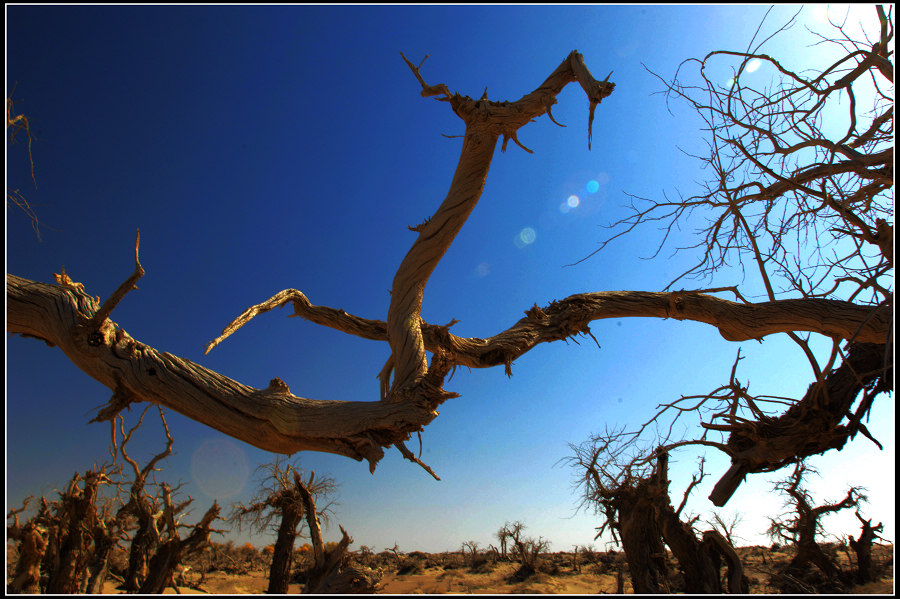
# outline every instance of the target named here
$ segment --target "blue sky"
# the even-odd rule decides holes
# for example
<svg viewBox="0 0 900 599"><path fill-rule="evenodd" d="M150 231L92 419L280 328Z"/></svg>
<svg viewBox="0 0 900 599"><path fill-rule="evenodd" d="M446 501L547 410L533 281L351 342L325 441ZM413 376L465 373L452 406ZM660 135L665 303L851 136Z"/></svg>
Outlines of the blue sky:
<svg viewBox="0 0 900 599"><path fill-rule="evenodd" d="M514 324L529 307L580 292L628 289L658 291L690 265L692 256L670 253L691 239L686 227L655 260L649 260L661 238L653 228L641 229L576 267L563 267L591 253L607 233L602 227L625 215L626 192L647 197L695 191L706 174L677 148L696 153L705 147L700 120L682 105L666 106L660 83L642 65L669 79L681 61L719 49L744 50L766 11L764 6L274 6L168 7L7 6L7 95L14 86L15 111L30 117L36 187L31 181L24 143L11 146L6 186L23 192L42 222L40 243L23 213L7 208L7 272L49 283L61 268L103 300L132 272L135 230L141 229L140 261L148 273L111 315L135 339L259 388L280 376L296 395L318 399L375 400L388 345L355 338L274 311L258 317L204 357L202 348L245 308L289 287L302 290L314 304L332 306L366 318L386 318L392 276L415 237L406 229L432 214L446 194L459 154L463 125L446 104L425 97L399 52L418 64L426 81L474 97L513 101L536 88L574 48L598 79L611 72L617 89L596 111L591 152L587 147L587 103L580 87L568 85L552 112L563 129L543 117L518 132L530 155L511 143L505 154L496 153L482 199L427 285L422 316L434 324L457 319L456 335L488 337ZM592 542L597 517L576 510L571 470L558 463L570 449L607 425L637 425L650 417L657 403L713 389L726 381L739 346L746 357L738 374L756 392L799 397L812 379L806 359L783 335L743 344L725 342L714 328L687 322L629 319L598 321L590 327L598 341L545 343L515 362L509 380L500 369L457 372L444 388L460 393L423 432L423 459L443 478L439 483L392 450L371 476L366 464L315 452L298 455L300 467L332 476L341 484L337 518L359 545L433 551L458 548L467 539L487 544L505 520L520 520L560 551ZM15 508L27 494L51 494L76 472L108 458L109 425L87 423L112 392L80 372L60 351L31 339L7 337L7 504ZM160 476L193 497L196 518L213 502L247 501L253 493L254 468L274 456L168 411L175 452ZM860 438L843 451L812 461L824 475L809 482L817 500L840 499L849 484L868 486L872 500L864 513L886 524L885 536L893 540L894 452L892 397L879 400L869 426L886 450ZM786 472L752 477L723 511L746 514L737 534L754 543L783 501L769 490ZM766 47L796 65L816 56L809 34L799 26ZM143 462L165 446L155 415L150 412L131 452ZM725 456L709 455L708 477L694 494L688 509L709 514L708 492L727 467ZM672 496L677 504L696 461L687 451L672 457ZM721 274L717 285L741 284L746 295L762 298L751 270ZM797 9L778 5L763 28L770 33ZM856 519L835 517L836 532L859 534ZM265 545L269 539L244 533L230 537ZM807 7L800 22L822 29Z"/></svg>

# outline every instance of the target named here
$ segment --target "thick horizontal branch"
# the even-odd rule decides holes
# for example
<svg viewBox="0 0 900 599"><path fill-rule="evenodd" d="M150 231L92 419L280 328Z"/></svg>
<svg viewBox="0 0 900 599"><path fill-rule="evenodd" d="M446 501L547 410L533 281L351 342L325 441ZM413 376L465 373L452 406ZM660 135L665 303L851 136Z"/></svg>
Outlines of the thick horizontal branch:
<svg viewBox="0 0 900 599"><path fill-rule="evenodd" d="M82 371L114 391L113 400L119 410L132 402L145 401L164 405L192 419L264 450L288 454L303 450L329 452L369 461L371 469L383 455L382 448L407 440L411 432L420 430L438 414L434 410L418 403L352 402L305 399L291 394L287 385L276 377L266 389L257 389L240 383L188 360L155 349L137 341L108 319L96 330L90 321L100 308L99 301L84 292L81 284L69 282L59 285L41 283L7 274L7 332L41 339L61 349Z"/></svg>
<svg viewBox="0 0 900 599"><path fill-rule="evenodd" d="M112 390L115 410L106 410L105 419L132 402L145 401L164 405L196 421L265 450L288 454L303 450L323 451L368 460L372 469L383 454L381 448L401 443L438 416L434 407L449 396L436 386L410 402L308 400L291 394L288 386L276 377L265 390L247 386L190 361L140 343L107 318L97 329L92 319L100 308L100 301L84 292L82 285L60 276L61 285L45 284L7 274L7 331L41 339L59 348L83 371ZM631 317L671 317L707 322L719 328L727 339L743 340L789 330L808 330L850 339L858 330L858 340L884 343L888 329L889 312L844 302L818 299L792 300L744 305L703 294L616 291L575 295L542 309L535 306L513 327L488 339L458 337L449 333L449 326L422 325L425 346L440 356L432 360L444 369L460 364L477 368L506 365L538 344L588 332L587 324L595 319ZM227 335L256 314L293 301L296 316L369 339L387 340L386 323L358 318L340 310L312 305L298 290L286 290L262 305L249 309L226 330Z"/></svg>

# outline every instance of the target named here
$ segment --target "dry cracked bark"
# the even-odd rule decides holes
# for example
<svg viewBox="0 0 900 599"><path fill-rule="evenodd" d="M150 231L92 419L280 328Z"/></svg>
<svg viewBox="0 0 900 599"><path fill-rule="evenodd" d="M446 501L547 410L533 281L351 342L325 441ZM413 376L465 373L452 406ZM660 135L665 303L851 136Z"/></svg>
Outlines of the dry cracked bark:
<svg viewBox="0 0 900 599"><path fill-rule="evenodd" d="M462 338L451 334L448 327L425 323L420 316L424 290L431 274L465 222L481 195L498 140L518 142L516 130L550 110L563 86L578 81L590 101L589 144L595 106L612 93L615 84L594 79L579 53L573 51L537 89L514 102L497 102L454 94L444 85L427 85L414 64L407 62L422 87L422 96L439 96L465 122L466 130L461 156L447 196L432 218L411 229L419 234L395 275L386 321L364 319L331 308L312 305L300 291L289 289L242 313L206 351L257 314L292 302L296 316L364 338L388 341L392 354L382 371L380 401L341 401L308 399L294 395L283 381L275 377L266 389L252 388L190 361L138 342L108 318L113 309L143 273L135 248L135 271L103 305L62 272L54 286L7 274L7 331L57 345L81 370L114 391L111 400L95 419L108 420L132 402L145 401L164 405L188 417L262 449L287 455L302 450L329 452L368 461L372 471L384 454L383 448L394 446L415 462L402 443L437 417L436 406L457 395L442 388L445 376L457 365L479 368L504 365L508 374L513 360L541 343L589 333L589 322L603 318L646 317L688 319L715 325L726 339L734 341L757 338L783 331L811 331L838 338L884 344L890 332L890 309L815 298L773 301L755 304L731 302L700 291L665 292L613 291L574 295L543 308L534 305L516 325L489 338Z"/></svg>

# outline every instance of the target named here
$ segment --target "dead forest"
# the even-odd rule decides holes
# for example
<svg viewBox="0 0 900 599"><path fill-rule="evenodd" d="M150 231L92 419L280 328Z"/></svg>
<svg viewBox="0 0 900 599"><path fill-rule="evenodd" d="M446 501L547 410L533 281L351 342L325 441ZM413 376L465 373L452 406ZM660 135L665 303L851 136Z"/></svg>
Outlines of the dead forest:
<svg viewBox="0 0 900 599"><path fill-rule="evenodd" d="M416 237L391 282L390 308L380 321L313 304L301 290L289 288L244 310L205 346L207 354L257 317L277 307L292 306L293 316L358 337L386 343L391 353L378 376L377 394L365 401L309 400L277 377L261 390L132 338L111 316L145 274L137 232L133 273L103 302L63 270L51 284L7 273L7 331L57 347L85 374L106 385L112 394L91 420L110 430L110 458L74 475L63 490L9 507L7 518L7 591L11 593L164 593L166 589L233 592L213 584L224 576L257 576L267 593L395 593L399 579L433 574L435 592L521 592L552 592L549 581L585 577L615 593L853 593L866 585L892 579L893 547L879 536L889 515L866 512L867 491L848 479L842 498L814 497L808 489L812 458L857 442L883 447L865 426L874 402L893 402L893 8L877 6L880 28L867 39L849 39L839 26L818 42L842 48L841 60L795 73L766 51L765 40L753 39L746 51L722 50L684 61L673 76L656 76L668 102L686 105L703 117L708 151L702 161L703 190L673 199L628 198L631 213L614 224L598 251L649 226L672 230L699 213L707 224L690 250L697 263L660 290L597 290L522 309L524 316L510 328L481 338L456 336L449 325L423 320L424 288L481 197L493 161L509 149L526 151L516 132L551 111L564 87L575 83L587 98L586 150L605 142L593 122L617 87L599 59L573 51L533 90L512 102L462 96L427 70L427 62L401 55L423 98L436 98L465 124L460 158L445 198L433 215L410 229ZM664 400L636 431L600 421L588 440L571 440L565 462L576 480L576 502L597 517L597 536L611 534L616 549L587 546L551 552L551 539L526 535L523 521L506 521L485 547L471 541L443 554L405 553L398 548L353 547L352 529L333 544L323 541L322 526L341 522L334 504L339 481L282 457L304 451L325 452L364 462L370 471L393 449L437 480L438 474L406 445L439 416L438 407L457 398L449 377L456 367L510 369L514 360L545 342L593 338L591 322L625 316L703 322L733 343L785 333L815 373L801 397L756 396L740 378L740 353L716 390ZM176 442L165 421L172 411L281 457L261 466L258 492L248 504L198 506L165 476L165 464ZM770 519L770 547L738 547L730 522L703 520L684 511L690 493L706 475L716 477L709 505L724 507L747 478L767 472L782 477L771 491L784 499L784 511ZM709 474L702 459L681 498L670 494L670 457L687 448L727 455L729 470ZM142 465L128 453L134 434L151 415L158 415L165 434L158 453ZM763 283L765 301L749 301L738 286L720 286L715 274L736 260ZM859 530L827 541L821 518L844 509L856 515ZM769 64L780 74L776 83L762 90L744 85L740 76L753 60ZM261 548L218 542L230 529L274 535L274 544ZM27 117L15 114L7 98L7 143L30 136ZM712 64L734 64L735 76L729 87L706 77ZM445 581L448 573L486 576L478 588ZM38 219L23 195L7 192L8 205ZM828 339L832 351L825 361L811 347L812 336ZM691 419L694 436L675 438L672 424ZM848 125L838 131L827 125L837 112ZM132 426L124 422L128 412L142 414Z"/></svg>

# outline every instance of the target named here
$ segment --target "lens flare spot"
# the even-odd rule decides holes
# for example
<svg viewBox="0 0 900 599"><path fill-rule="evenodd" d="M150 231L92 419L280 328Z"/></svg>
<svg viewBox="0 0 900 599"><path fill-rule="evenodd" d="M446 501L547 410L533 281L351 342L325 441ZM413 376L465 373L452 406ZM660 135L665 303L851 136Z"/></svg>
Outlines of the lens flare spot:
<svg viewBox="0 0 900 599"><path fill-rule="evenodd" d="M580 203L580 199L575 195L573 195L568 198L566 203L571 207L569 208L574 208L578 207Z"/></svg>
<svg viewBox="0 0 900 599"><path fill-rule="evenodd" d="M589 194L595 194L599 189L600 185L598 181L594 180L590 180L586 185L586 189Z"/></svg>
<svg viewBox="0 0 900 599"><path fill-rule="evenodd" d="M518 233L514 239L514 244L520 249L521 249L533 243L536 239L536 233L534 229L529 227L525 227Z"/></svg>
<svg viewBox="0 0 900 599"><path fill-rule="evenodd" d="M221 500L239 493L245 486L249 478L250 471L247 457L243 449L233 442L227 439L210 439L203 442L193 454L191 460L191 471L193 480L207 496Z"/></svg>
<svg viewBox="0 0 900 599"><path fill-rule="evenodd" d="M605 185L609 183L610 177L608 173L604 172L599 172L595 179L601 185Z"/></svg>
<svg viewBox="0 0 900 599"><path fill-rule="evenodd" d="M762 64L761 60L754 58L747 63L746 69L745 69L747 73L752 73L759 69Z"/></svg>
<svg viewBox="0 0 900 599"><path fill-rule="evenodd" d="M475 271L477 276L482 277L482 278L488 276L491 272L491 268L490 264L486 262L482 262L476 267Z"/></svg>

